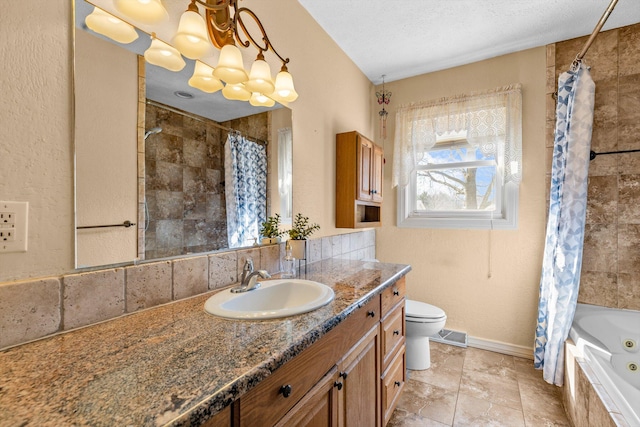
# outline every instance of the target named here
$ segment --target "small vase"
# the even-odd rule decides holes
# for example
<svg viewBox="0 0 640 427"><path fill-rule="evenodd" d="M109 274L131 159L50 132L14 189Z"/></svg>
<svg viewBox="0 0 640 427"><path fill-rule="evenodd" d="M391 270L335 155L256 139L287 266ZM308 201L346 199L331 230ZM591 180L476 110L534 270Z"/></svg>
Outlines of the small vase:
<svg viewBox="0 0 640 427"><path fill-rule="evenodd" d="M280 237L276 237L274 238L262 238L261 240L261 244L264 245L278 244L281 242L281 238Z"/></svg>
<svg viewBox="0 0 640 427"><path fill-rule="evenodd" d="M307 240L289 240L292 250L292 256L297 259L305 259L306 261L306 244Z"/></svg>

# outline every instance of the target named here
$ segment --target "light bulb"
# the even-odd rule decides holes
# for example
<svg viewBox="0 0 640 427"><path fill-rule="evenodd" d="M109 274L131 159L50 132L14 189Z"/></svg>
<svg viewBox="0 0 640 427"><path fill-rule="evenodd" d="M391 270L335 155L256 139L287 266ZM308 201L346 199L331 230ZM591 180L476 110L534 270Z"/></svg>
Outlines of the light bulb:
<svg viewBox="0 0 640 427"><path fill-rule="evenodd" d="M150 47L144 53L145 60L151 64L159 66L175 72L182 70L186 64L177 50L171 46L155 37L155 34L152 34L152 42Z"/></svg>
<svg viewBox="0 0 640 427"><path fill-rule="evenodd" d="M249 101L251 97L251 93L246 89L242 83L235 84L231 84L227 83L223 89L222 93L225 98L230 100Z"/></svg>
<svg viewBox="0 0 640 427"><path fill-rule="evenodd" d="M159 23L168 19L168 14L161 1L162 0L114 0L114 4L117 10L131 18L142 23L151 24Z"/></svg>
<svg viewBox="0 0 640 427"><path fill-rule="evenodd" d="M291 102L295 101L297 99L298 95L294 88L293 80L291 75L288 71L286 66L284 64L281 70L277 75L275 82L275 86L274 97L281 99L284 101Z"/></svg>
<svg viewBox="0 0 640 427"><path fill-rule="evenodd" d="M227 83L234 84L247 82L248 76L244 69L241 52L234 44L228 44L223 46L220 52L220 57L217 65L214 71L214 76Z"/></svg>
<svg viewBox="0 0 640 427"><path fill-rule="evenodd" d="M249 75L249 79L246 83L246 88L251 92L258 92L269 95L273 93L275 88L274 84L271 78L271 74L269 64L264 59L264 58L261 52L253 64Z"/></svg>
<svg viewBox="0 0 640 427"><path fill-rule="evenodd" d="M195 63L194 73L188 82L189 85L208 93L213 93L223 88L223 84L218 79L213 76L213 68L197 60Z"/></svg>

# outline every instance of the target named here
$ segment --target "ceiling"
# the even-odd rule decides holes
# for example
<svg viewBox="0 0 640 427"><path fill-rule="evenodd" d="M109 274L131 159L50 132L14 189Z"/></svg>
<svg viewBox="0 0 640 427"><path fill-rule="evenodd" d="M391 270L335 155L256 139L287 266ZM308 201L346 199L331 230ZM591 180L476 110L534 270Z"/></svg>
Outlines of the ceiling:
<svg viewBox="0 0 640 427"><path fill-rule="evenodd" d="M388 82L474 62L526 49L590 34L609 6L610 0L356 0L298 0L309 13L373 83L381 84L383 74ZM602 30L606 30L640 22L640 5L638 0L619 0Z"/></svg>

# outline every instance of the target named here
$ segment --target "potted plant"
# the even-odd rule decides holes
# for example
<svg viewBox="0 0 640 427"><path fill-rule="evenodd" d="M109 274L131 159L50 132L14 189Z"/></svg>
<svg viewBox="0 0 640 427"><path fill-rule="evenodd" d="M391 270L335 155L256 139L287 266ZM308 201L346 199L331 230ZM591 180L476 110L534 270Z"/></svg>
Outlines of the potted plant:
<svg viewBox="0 0 640 427"><path fill-rule="evenodd" d="M292 227L288 232L293 256L298 259L306 259L306 241L311 234L321 227L317 224L309 224L309 218L298 212L293 220Z"/></svg>
<svg viewBox="0 0 640 427"><path fill-rule="evenodd" d="M280 236L285 233L279 229L280 225L280 217L277 213L273 216L269 216L265 222L262 222L261 227L259 231L260 236L262 237L261 242L263 245L280 243Z"/></svg>

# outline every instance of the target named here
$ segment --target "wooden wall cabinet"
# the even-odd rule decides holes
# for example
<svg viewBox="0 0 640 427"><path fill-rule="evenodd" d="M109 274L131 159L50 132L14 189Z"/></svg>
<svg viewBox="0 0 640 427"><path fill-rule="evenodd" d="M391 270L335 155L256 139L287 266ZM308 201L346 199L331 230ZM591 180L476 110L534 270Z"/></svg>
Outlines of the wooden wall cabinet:
<svg viewBox="0 0 640 427"><path fill-rule="evenodd" d="M356 131L336 134L336 228L351 228L376 227L381 225L381 206L383 199L383 180L384 152L382 148Z"/></svg>

